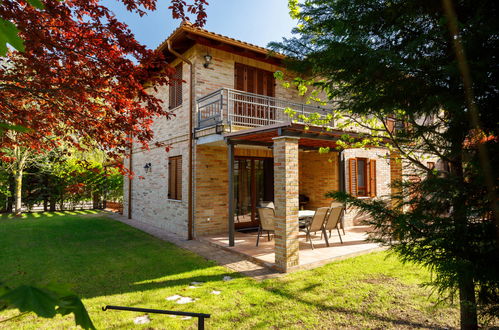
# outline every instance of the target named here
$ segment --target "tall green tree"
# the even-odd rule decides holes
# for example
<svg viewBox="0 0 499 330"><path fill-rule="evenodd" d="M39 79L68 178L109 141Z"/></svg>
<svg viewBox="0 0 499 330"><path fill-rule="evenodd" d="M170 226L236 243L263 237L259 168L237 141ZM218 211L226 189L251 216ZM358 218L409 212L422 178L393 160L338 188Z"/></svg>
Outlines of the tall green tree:
<svg viewBox="0 0 499 330"><path fill-rule="evenodd" d="M295 0L290 0L291 15L299 20L294 37L269 46L289 56L288 68L301 73L312 80L315 87L326 92L328 100L344 116L343 123L352 123L369 128L372 136L382 137L384 142L412 171L410 177L400 177L393 185L391 200L360 200L343 193L332 193L331 196L354 205L371 215L370 222L376 229L373 239L391 246L402 258L428 266L436 273L433 282L442 294L459 293L462 329L478 328L478 312L494 317L499 313L499 233L497 205L499 155L498 68L499 21L498 16L499 2L487 0L432 1L426 0L307 0L300 4ZM440 159L441 166L434 168L426 161L428 156ZM343 141L343 148L356 141Z"/></svg>

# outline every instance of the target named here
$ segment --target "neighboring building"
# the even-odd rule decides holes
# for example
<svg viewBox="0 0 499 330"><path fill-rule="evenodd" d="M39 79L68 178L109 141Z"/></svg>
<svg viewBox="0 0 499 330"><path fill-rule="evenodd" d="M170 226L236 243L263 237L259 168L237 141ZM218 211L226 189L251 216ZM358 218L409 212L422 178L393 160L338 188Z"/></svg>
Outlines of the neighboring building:
<svg viewBox="0 0 499 330"><path fill-rule="evenodd" d="M200 29L184 22L160 47L185 83L177 83L159 88L158 93L175 117L156 119L153 126L155 137L150 150L144 150L137 146L133 148L132 159L126 161L136 175L136 179L126 180L124 188L124 214L138 221L144 221L186 238L194 238L206 235L226 233L233 238L233 230L257 226L256 207L260 201L274 201L276 209L276 265L284 272L298 263L297 245L299 194L304 207L311 209L329 205L332 201L324 196L330 190L346 190L361 198L390 196L390 182L401 175L401 166L386 158L390 155L387 149L353 149L325 154L318 154L318 147L336 147L335 142L341 134L358 134L334 129L334 123L330 122L331 130L291 122L283 108L289 107L304 113L328 113L325 109L303 103L307 101L292 88L285 88L275 81L273 73L283 69L284 55L272 54L266 49ZM356 211L348 210L345 217L345 227L356 225ZM171 146L169 153L162 147L155 147L155 141ZM189 114L192 118L192 141L189 135ZM190 182L190 143L192 147L192 170Z"/></svg>

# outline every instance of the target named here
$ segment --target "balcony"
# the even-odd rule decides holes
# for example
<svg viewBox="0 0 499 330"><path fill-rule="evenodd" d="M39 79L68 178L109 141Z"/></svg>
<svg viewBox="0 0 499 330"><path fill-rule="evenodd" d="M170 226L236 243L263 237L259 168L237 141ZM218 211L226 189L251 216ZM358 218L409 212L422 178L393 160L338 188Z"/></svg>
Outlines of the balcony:
<svg viewBox="0 0 499 330"><path fill-rule="evenodd" d="M235 126L239 129L264 126L291 121L295 123L310 124L310 115L314 117L313 126L333 127L333 121L331 117L331 110L316 106L298 103L290 101L227 88L223 88L215 91L197 100L197 129L201 129L219 125L227 126L232 130Z"/></svg>

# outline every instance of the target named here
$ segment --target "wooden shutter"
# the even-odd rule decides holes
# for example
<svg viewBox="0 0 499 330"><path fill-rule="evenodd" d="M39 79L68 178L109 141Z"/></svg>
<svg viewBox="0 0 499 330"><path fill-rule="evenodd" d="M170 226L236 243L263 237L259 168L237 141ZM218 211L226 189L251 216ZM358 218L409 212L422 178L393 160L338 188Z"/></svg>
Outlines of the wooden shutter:
<svg viewBox="0 0 499 330"><path fill-rule="evenodd" d="M168 198L171 199L175 199L175 185L176 185L175 181L176 177L175 178L176 168L176 162L174 158L170 157L168 163Z"/></svg>
<svg viewBox="0 0 499 330"><path fill-rule="evenodd" d="M355 158L351 158L348 160L349 168L349 193L353 196L357 196L357 181L358 177L357 170L357 159Z"/></svg>
<svg viewBox="0 0 499 330"><path fill-rule="evenodd" d="M182 198L182 157L180 156L178 157L176 157L176 198L174 199L181 200Z"/></svg>
<svg viewBox="0 0 499 330"><path fill-rule="evenodd" d="M175 67L175 73L173 76L174 82L173 80L169 86L169 108L171 109L176 107L182 104L182 84L183 86L182 79L183 75L182 74L182 64L180 64Z"/></svg>
<svg viewBox="0 0 499 330"><path fill-rule="evenodd" d="M244 80L244 67L242 64L236 63L235 64L235 77L234 81L235 83L234 85L236 90L240 90L244 91L245 87Z"/></svg>
<svg viewBox="0 0 499 330"><path fill-rule="evenodd" d="M177 156L175 157L170 157L168 163L168 199L182 200L182 156Z"/></svg>
<svg viewBox="0 0 499 330"><path fill-rule="evenodd" d="M368 186L369 196L372 197L376 197L377 194L376 189L376 160L372 159L369 161L368 172Z"/></svg>
<svg viewBox="0 0 499 330"><path fill-rule="evenodd" d="M179 64L176 68L176 78L180 80L177 81L176 92L176 106L178 106L182 104L182 85L183 87L182 78L183 77L182 70L182 64Z"/></svg>

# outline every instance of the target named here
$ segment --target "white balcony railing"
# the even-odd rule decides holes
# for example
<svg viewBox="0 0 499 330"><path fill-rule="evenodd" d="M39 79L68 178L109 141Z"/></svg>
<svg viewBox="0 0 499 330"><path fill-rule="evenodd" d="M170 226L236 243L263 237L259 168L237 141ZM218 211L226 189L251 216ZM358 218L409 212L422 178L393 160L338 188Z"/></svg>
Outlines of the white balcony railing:
<svg viewBox="0 0 499 330"><path fill-rule="evenodd" d="M267 96L225 88L213 92L197 100L198 119L197 126L199 128L209 127L218 124L223 124L247 127L256 127L291 121L305 124L309 123L308 119L311 115L315 116L315 126L319 121L321 126L326 126L333 127L333 122L330 115L331 111L321 107L298 103ZM291 118L289 113L285 113L285 109L291 109L294 114Z"/></svg>

